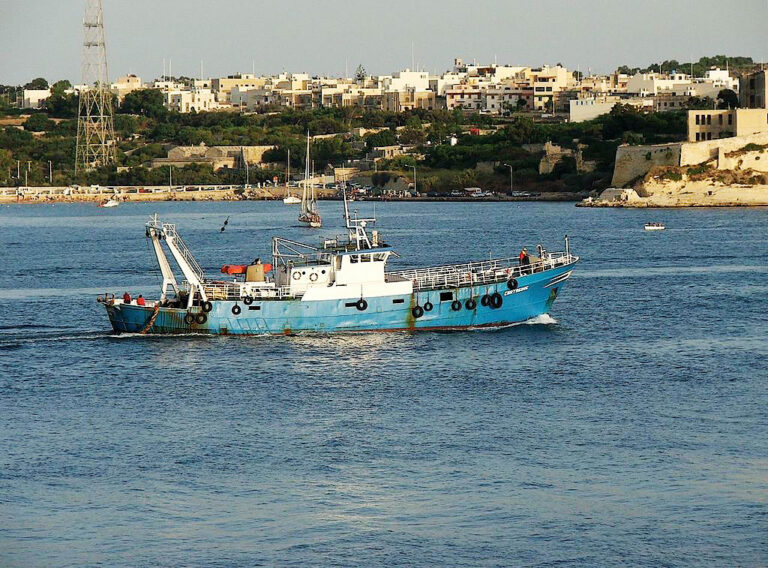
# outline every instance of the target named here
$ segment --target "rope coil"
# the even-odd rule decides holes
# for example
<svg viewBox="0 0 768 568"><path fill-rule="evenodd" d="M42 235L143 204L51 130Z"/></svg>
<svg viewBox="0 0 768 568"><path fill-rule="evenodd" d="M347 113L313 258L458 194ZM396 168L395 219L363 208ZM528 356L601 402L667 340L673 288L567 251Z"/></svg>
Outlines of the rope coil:
<svg viewBox="0 0 768 568"><path fill-rule="evenodd" d="M153 312L150 318L147 323L144 327L138 334L142 335L146 334L151 328L154 324L159 314L160 308L159 302L155 304Z"/></svg>

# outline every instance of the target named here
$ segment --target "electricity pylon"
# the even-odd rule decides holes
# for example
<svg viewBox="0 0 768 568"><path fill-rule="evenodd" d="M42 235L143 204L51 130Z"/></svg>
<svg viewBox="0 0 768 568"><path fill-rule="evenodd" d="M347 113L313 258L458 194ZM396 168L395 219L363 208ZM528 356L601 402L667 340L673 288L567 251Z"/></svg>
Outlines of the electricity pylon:
<svg viewBox="0 0 768 568"><path fill-rule="evenodd" d="M116 162L116 152L113 119L112 97L108 76L103 18L102 0L86 0L85 16L83 21L84 37L81 66L82 86L79 96L79 105L75 172L81 169L85 171Z"/></svg>

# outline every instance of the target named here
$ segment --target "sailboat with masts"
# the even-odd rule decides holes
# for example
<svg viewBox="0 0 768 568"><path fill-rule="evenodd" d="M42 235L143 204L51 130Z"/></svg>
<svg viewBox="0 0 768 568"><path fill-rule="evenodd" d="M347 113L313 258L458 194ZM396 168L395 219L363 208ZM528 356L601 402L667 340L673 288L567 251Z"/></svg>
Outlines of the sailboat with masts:
<svg viewBox="0 0 768 568"><path fill-rule="evenodd" d="M312 172L312 177L310 180L310 139L308 132L307 137L307 144L305 170L305 175L301 205L301 211L298 220L313 228L320 228L322 225L322 220L317 208L317 202L315 194L314 179L314 172Z"/></svg>
<svg viewBox="0 0 768 568"><path fill-rule="evenodd" d="M283 200L284 204L300 204L301 200L297 196L293 195L290 189L289 182L290 184L290 149L288 149L287 165L286 169L285 186L285 190L286 194Z"/></svg>

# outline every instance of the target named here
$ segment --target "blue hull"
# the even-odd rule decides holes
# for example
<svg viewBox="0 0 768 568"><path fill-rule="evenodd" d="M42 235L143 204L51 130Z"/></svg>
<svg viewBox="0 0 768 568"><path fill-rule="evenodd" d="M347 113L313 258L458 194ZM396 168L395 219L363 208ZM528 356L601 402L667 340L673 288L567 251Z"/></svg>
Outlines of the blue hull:
<svg viewBox="0 0 768 568"><path fill-rule="evenodd" d="M573 268L572 264L518 278L518 289L510 290L504 281L498 284L416 292L406 296L366 297L367 308L361 312L354 304L359 298L340 300L303 301L299 299L256 301L250 306L234 301L215 301L205 323L185 323L186 309L161 308L152 322L154 308L120 304L106 307L114 331L120 333L176 334L193 333L233 335L284 334L299 332L315 332L319 333L342 332L420 330L448 330L504 326L525 321L547 313ZM498 308L481 305L481 296L497 292L504 299ZM429 302L434 307L416 319L413 313L414 306L424 306ZM237 316L231 312L235 303L243 310ZM477 306L468 310L466 302L473 298ZM460 309L455 310L455 299L462 303ZM440 299L448 293L452 299ZM192 311L199 314L200 308L196 307Z"/></svg>

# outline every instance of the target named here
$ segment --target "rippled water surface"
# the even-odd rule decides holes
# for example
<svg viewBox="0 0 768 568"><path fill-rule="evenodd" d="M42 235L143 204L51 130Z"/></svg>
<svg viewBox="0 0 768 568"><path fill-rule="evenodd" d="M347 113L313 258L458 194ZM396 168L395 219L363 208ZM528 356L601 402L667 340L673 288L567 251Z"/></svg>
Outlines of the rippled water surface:
<svg viewBox="0 0 768 568"><path fill-rule="evenodd" d="M558 249L566 231L582 260L548 318L500 331L279 337L114 337L95 296L106 291L155 294L160 280L142 226L153 211L174 222L209 273L222 264L268 257L272 233L303 240L341 233L341 204L322 202L327 229L317 232L293 226L297 210L277 202L128 204L109 211L86 205L0 207L0 566L62 566L445 565L758 566L768 561L768 209L647 211L578 209L569 204L376 204L380 231L402 254L399 267L517 254L522 243ZM646 234L641 227L648 220L666 222L667 231Z"/></svg>

